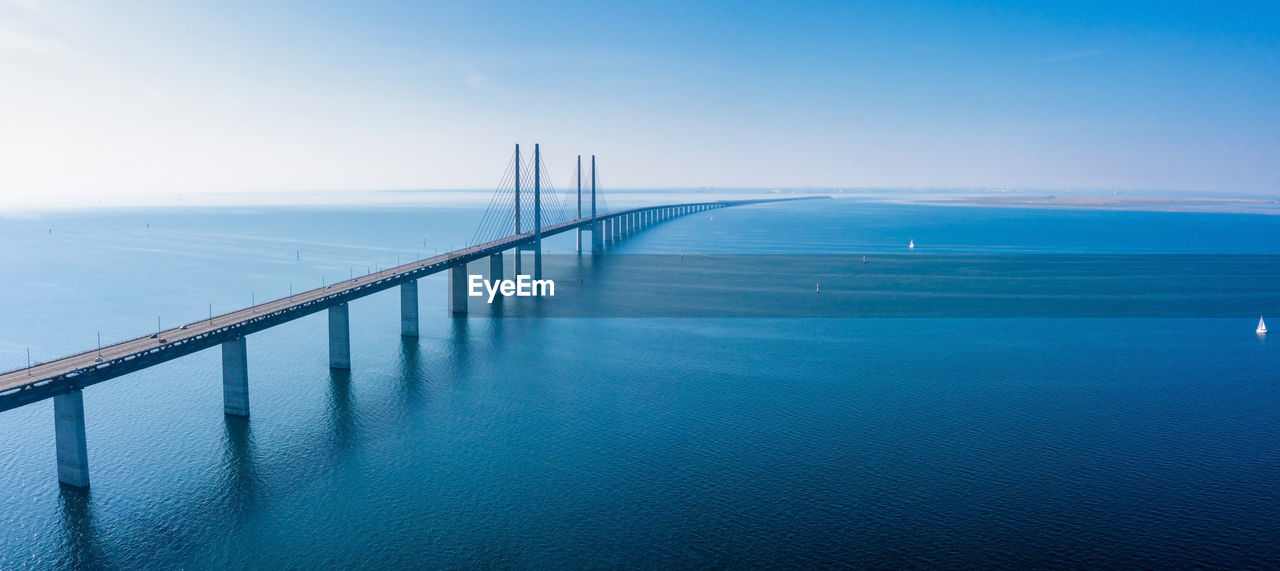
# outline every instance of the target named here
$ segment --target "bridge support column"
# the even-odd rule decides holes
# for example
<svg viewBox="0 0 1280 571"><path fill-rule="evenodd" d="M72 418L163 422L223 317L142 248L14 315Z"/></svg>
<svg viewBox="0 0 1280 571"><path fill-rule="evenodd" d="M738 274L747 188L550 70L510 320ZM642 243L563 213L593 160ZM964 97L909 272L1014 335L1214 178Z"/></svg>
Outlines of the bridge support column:
<svg viewBox="0 0 1280 571"><path fill-rule="evenodd" d="M418 283L416 279L401 285L401 322L402 336L409 337L419 337L419 331Z"/></svg>
<svg viewBox="0 0 1280 571"><path fill-rule="evenodd" d="M56 449L58 478L61 483L78 488L87 488L89 484L86 438L82 391L78 389L68 393L57 395L53 398L54 402Z"/></svg>
<svg viewBox="0 0 1280 571"><path fill-rule="evenodd" d="M329 328L329 354L330 368L337 369L350 369L351 363L349 316L349 305L345 303L332 307L328 310Z"/></svg>
<svg viewBox="0 0 1280 571"><path fill-rule="evenodd" d="M600 254L603 250L602 228L602 224L598 221L592 225L591 235L592 245L592 254Z"/></svg>
<svg viewBox="0 0 1280 571"><path fill-rule="evenodd" d="M503 255L501 251L490 256L489 280L497 282L496 281L503 279Z"/></svg>
<svg viewBox="0 0 1280 571"><path fill-rule="evenodd" d="M534 279L542 279L542 256L541 243L540 240L536 242L535 241L536 247L534 254Z"/></svg>
<svg viewBox="0 0 1280 571"><path fill-rule="evenodd" d="M224 401L224 414L234 416L249 417L249 401L246 338L241 337L222 344L223 391Z"/></svg>
<svg viewBox="0 0 1280 571"><path fill-rule="evenodd" d="M467 315L468 296L467 295L467 264L461 264L459 265L451 266L449 270L449 296L450 314L455 317Z"/></svg>

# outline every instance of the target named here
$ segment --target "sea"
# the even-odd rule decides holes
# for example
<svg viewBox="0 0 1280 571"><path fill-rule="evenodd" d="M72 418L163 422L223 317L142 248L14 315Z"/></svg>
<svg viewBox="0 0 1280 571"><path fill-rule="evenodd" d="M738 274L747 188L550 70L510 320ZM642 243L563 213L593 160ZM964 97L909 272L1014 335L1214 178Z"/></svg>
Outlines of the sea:
<svg viewBox="0 0 1280 571"><path fill-rule="evenodd" d="M309 316L247 337L251 418L223 415L219 351L208 350L84 389L91 487L80 491L57 484L51 400L0 413L0 568L308 568L1073 567L1280 567L1280 313L1269 338L1253 331L1262 312L1276 308L1280 215L920 205L837 198L733 207L682 217L635 234L604 254L610 256L861 256L947 255L1228 257L1257 265L1258 308L1197 310L1183 298L1180 314L997 314L952 309L935 317L910 314L752 315L609 314L450 318L443 273L420 280L421 335L401 337L398 293L388 290L350 303L352 369L328 368L326 316ZM396 204L163 206L4 213L0 227L0 369L8 370L109 344L465 246L486 212L483 200L405 202ZM572 233L546 239L547 256L577 256ZM625 288L628 271L593 273L591 288ZM637 194L612 198L620 206L699 197ZM549 264L547 278L575 280L561 264ZM722 285L706 295L733 302L733 285ZM839 292L838 279L827 277L818 296Z"/></svg>

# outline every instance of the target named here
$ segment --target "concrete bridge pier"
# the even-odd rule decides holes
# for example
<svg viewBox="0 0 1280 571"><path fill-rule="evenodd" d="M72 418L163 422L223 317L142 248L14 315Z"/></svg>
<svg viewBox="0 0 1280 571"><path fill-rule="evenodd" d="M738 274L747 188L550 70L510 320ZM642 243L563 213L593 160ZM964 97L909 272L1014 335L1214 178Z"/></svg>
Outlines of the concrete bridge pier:
<svg viewBox="0 0 1280 571"><path fill-rule="evenodd" d="M349 316L349 305L344 303L333 307L328 310L329 328L329 353L330 369L350 369L351 363Z"/></svg>
<svg viewBox="0 0 1280 571"><path fill-rule="evenodd" d="M401 294L401 322L402 336L409 337L419 337L419 329L418 284L417 280L404 283L400 286Z"/></svg>
<svg viewBox="0 0 1280 571"><path fill-rule="evenodd" d="M503 255L501 251L490 256L490 262L489 279L496 282L497 281L503 279Z"/></svg>
<svg viewBox="0 0 1280 571"><path fill-rule="evenodd" d="M467 293L467 265L464 263L449 267L449 306L451 315L457 317L465 317L467 313L468 298ZM518 261L519 251L517 248L516 252Z"/></svg>
<svg viewBox="0 0 1280 571"><path fill-rule="evenodd" d="M56 448L58 478L61 483L74 487L87 488L89 483L86 438L82 391L77 389L67 393L53 396L54 404Z"/></svg>
<svg viewBox="0 0 1280 571"><path fill-rule="evenodd" d="M600 254L603 250L603 244L601 223L598 221L593 224L591 229L592 251L593 254Z"/></svg>
<svg viewBox="0 0 1280 571"><path fill-rule="evenodd" d="M249 417L249 395L248 386L246 337L240 337L222 344L223 393L224 399L224 414L234 416Z"/></svg>

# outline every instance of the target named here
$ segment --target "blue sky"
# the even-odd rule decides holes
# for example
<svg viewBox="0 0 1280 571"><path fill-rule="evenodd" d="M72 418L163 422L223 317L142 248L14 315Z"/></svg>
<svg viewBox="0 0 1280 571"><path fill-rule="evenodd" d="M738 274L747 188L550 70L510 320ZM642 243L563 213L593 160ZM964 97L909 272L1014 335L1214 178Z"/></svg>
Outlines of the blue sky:
<svg viewBox="0 0 1280 571"><path fill-rule="evenodd" d="M1166 189L1278 195L1280 184L1280 4L1237 2L884 2L780 3L726 2L349 3L289 2L149 3L0 0L0 186L0 200L198 192L493 187L514 143L541 143L553 175L567 184L574 154L597 153L605 182L616 187L957 187Z"/></svg>

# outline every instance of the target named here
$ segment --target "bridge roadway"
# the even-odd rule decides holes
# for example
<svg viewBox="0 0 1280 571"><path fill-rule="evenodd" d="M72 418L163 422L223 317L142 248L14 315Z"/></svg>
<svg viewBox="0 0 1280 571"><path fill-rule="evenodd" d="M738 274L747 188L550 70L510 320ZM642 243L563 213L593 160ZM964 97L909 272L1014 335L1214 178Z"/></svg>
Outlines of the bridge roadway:
<svg viewBox="0 0 1280 571"><path fill-rule="evenodd" d="M0 412L73 391L221 344L439 272L534 242L536 235L529 231L350 279L159 332L155 335L138 338L0 374ZM596 216L602 225L634 214L653 213L654 219L629 231L685 214L729 206L800 199L799 198L731 201L678 204L628 209ZM575 229L591 230L594 221L588 217L543 228L542 237L551 236Z"/></svg>

